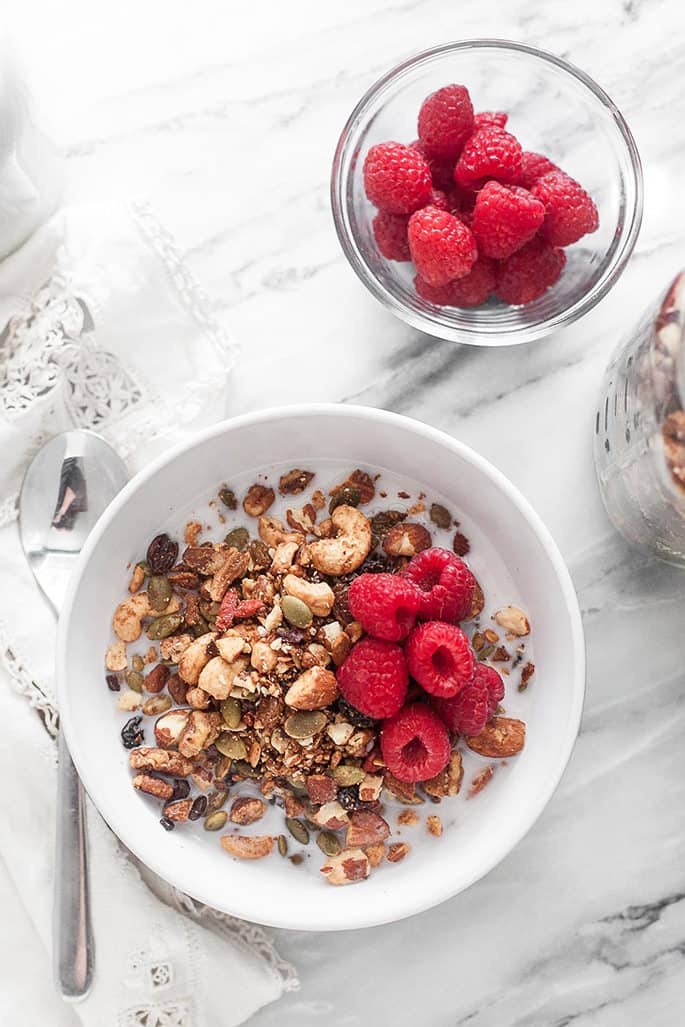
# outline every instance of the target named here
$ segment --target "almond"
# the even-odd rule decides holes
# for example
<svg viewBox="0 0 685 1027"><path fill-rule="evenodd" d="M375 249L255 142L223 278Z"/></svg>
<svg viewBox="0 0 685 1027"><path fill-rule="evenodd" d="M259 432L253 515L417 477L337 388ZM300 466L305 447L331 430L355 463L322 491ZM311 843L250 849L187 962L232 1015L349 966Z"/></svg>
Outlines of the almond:
<svg viewBox="0 0 685 1027"><path fill-rule="evenodd" d="M380 815L368 810L357 810L350 815L350 822L346 835L346 847L353 847L369 845L384 841L390 834L390 828L386 821Z"/></svg>
<svg viewBox="0 0 685 1027"><path fill-rule="evenodd" d="M329 883L333 885L346 885L368 877L370 866L368 856L359 848L346 850L335 856L330 857L324 865L320 868Z"/></svg>
<svg viewBox="0 0 685 1027"><path fill-rule="evenodd" d="M305 783L309 796L314 803L322 805L335 800L337 796L337 786L334 779L325 774L313 774L307 777Z"/></svg>
<svg viewBox="0 0 685 1027"><path fill-rule="evenodd" d="M248 825L254 823L262 818L266 811L266 804L261 800L255 797L240 797L233 802L230 812L230 820L234 823L242 825Z"/></svg>
<svg viewBox="0 0 685 1027"><path fill-rule="evenodd" d="M504 758L514 756L523 749L525 742L525 723L519 720L505 717L495 717L490 721L479 735L466 738L466 743L471 750L483 756L491 758Z"/></svg>
<svg viewBox="0 0 685 1027"><path fill-rule="evenodd" d="M158 746L163 749L168 749L176 747L179 737L186 725L190 712L189 710L176 709L172 709L160 716L156 722L154 728L155 740Z"/></svg>
<svg viewBox="0 0 685 1027"><path fill-rule="evenodd" d="M168 666L163 664L159 664L147 674L144 680L144 687L146 691L154 694L162 691L167 683L170 673Z"/></svg>
<svg viewBox="0 0 685 1027"><path fill-rule="evenodd" d="M187 798L166 804L163 809L163 815L168 820L176 822L184 822L189 819L189 815L193 802L193 798Z"/></svg>
<svg viewBox="0 0 685 1027"><path fill-rule="evenodd" d="M522 610L514 606L508 606L495 613L494 619L503 629L520 638L530 633L530 624L526 616Z"/></svg>
<svg viewBox="0 0 685 1027"><path fill-rule="evenodd" d="M349 815L337 801L333 801L325 804L312 816L313 821L319 826L335 831L339 830L346 826L350 820Z"/></svg>
<svg viewBox="0 0 685 1027"><path fill-rule="evenodd" d="M230 855L243 859L260 859L270 854L273 848L274 840L273 836L257 836L227 835L220 838L221 844Z"/></svg>
<svg viewBox="0 0 685 1027"><path fill-rule="evenodd" d="M432 538L429 531L423 526L416 523L407 522L393 526L383 539L383 549L388 556L397 557L413 557L417 553L426 549L432 545Z"/></svg>
<svg viewBox="0 0 685 1027"><path fill-rule="evenodd" d="M307 670L297 678L288 690L285 696L285 703L292 708L300 710L316 710L321 709L329 705L337 698L338 692L335 674L318 665Z"/></svg>

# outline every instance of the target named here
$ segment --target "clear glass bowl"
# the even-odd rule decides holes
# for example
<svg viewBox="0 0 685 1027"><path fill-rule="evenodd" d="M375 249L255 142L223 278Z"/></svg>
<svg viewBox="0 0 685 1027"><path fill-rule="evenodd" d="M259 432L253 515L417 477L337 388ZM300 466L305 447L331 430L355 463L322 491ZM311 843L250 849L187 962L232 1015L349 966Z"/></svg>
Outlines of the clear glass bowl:
<svg viewBox="0 0 685 1027"><path fill-rule="evenodd" d="M606 93L583 72L551 54L517 43L500 40L468 40L427 50L398 65L372 86L356 106L342 132L334 158L330 188L335 226L347 259L369 291L393 313L419 330L446 340L477 345L513 345L537 339L577 319L596 304L616 282L633 249L642 219L642 172L637 148L623 117ZM438 307L420 298L413 288L414 265L387 261L378 252L371 228L375 210L364 194L362 164L371 145L390 140L409 143L416 138L418 111L425 96L452 81L468 87L476 110L507 110L509 117L508 127L525 149L543 153L583 184L598 206L600 221L598 230L567 249L567 264L558 283L537 300L524 306L510 306L495 300L473 309Z"/></svg>

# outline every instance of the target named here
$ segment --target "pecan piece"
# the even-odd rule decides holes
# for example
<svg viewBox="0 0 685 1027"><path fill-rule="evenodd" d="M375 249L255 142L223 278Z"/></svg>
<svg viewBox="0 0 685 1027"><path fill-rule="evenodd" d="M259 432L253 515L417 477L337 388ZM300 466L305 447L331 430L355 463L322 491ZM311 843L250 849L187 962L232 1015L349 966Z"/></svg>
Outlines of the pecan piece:
<svg viewBox="0 0 685 1027"><path fill-rule="evenodd" d="M383 549L388 556L395 557L411 557L428 548L432 545L432 538L430 532L422 525L411 522L404 522L391 528L385 536L383 543Z"/></svg>
<svg viewBox="0 0 685 1027"><path fill-rule="evenodd" d="M387 860L393 863L398 862L405 858L410 850L410 846L406 843L394 843L389 846L387 856Z"/></svg>
<svg viewBox="0 0 685 1027"><path fill-rule="evenodd" d="M289 494L294 495L302 493L309 485L314 477L314 472L304 471L296 468L281 476L279 480L279 492L283 495Z"/></svg>
<svg viewBox="0 0 685 1027"><path fill-rule="evenodd" d="M248 552L242 552L235 548L229 548L224 554L223 564L214 574L207 587L211 600L221 602L228 588L235 580L244 576L247 571L250 559Z"/></svg>
<svg viewBox="0 0 685 1027"><path fill-rule="evenodd" d="M275 493L273 488L254 483L249 489L243 500L243 509L248 516L257 517L264 515L271 506L275 500Z"/></svg>
<svg viewBox="0 0 685 1027"><path fill-rule="evenodd" d="M175 777L187 777L193 772L193 763L178 753L160 748L146 747L140 747L131 751L129 758L130 767L135 770L151 771Z"/></svg>
<svg viewBox="0 0 685 1027"><path fill-rule="evenodd" d="M471 798L478 794L489 783L493 776L495 771L495 767L491 765L482 770L472 781L467 798Z"/></svg>
<svg viewBox="0 0 685 1027"><path fill-rule="evenodd" d="M355 469L348 477L345 481L331 490L330 495L334 496L344 489L354 489L358 491L360 495L359 503L363 505L367 504L374 498L376 490L374 482L370 475L360 469Z"/></svg>
<svg viewBox="0 0 685 1027"><path fill-rule="evenodd" d="M176 822L184 822L188 820L193 801L190 797L183 799L168 803L164 807L163 814L168 820Z"/></svg>
<svg viewBox="0 0 685 1027"><path fill-rule="evenodd" d="M132 782L134 789L142 791L145 793L164 800L171 798L174 790L172 785L165 781L150 774L144 773L134 775Z"/></svg>

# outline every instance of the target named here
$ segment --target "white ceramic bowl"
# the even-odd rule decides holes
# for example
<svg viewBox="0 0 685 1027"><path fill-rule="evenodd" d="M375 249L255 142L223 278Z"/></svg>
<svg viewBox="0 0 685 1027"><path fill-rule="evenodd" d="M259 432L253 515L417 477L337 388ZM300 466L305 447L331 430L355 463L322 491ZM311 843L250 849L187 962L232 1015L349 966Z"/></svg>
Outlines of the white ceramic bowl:
<svg viewBox="0 0 685 1027"><path fill-rule="evenodd" d="M584 642L580 615L571 579L553 540L530 506L502 474L468 447L423 424L394 414L363 407L314 405L269 410L221 423L153 463L124 489L99 521L87 543L61 617L58 652L59 699L63 725L72 755L88 792L110 827L137 856L166 880L206 904L249 920L286 928L321 930L356 928L400 919L435 905L474 883L502 860L531 827L554 792L570 756L579 726L584 693ZM344 458L350 465L384 468L411 477L435 490L490 541L514 581L533 626L537 684L525 694L526 746L474 801L446 800L437 808L448 826L440 839L431 838L423 827L409 858L372 875L368 882L344 888L330 887L321 876L273 857L254 864L228 858L214 837L194 828L165 833L159 825L159 810L132 791L124 748L119 737L122 717L104 683L103 653L110 640L111 614L127 586L127 561L137 559L152 536L175 522L193 498L208 500L225 478L283 461L293 466L311 466L318 458ZM450 815L451 802L459 803L457 815Z"/></svg>

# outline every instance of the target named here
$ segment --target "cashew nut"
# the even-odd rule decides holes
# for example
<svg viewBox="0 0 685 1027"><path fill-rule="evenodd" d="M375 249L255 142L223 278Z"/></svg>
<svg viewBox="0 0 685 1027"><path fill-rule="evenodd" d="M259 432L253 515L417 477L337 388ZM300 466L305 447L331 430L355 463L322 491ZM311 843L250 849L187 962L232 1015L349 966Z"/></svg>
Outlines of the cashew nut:
<svg viewBox="0 0 685 1027"><path fill-rule="evenodd" d="M294 557L299 547L300 542L294 541L280 543L277 545L270 569L272 574L282 574L289 570L292 565Z"/></svg>
<svg viewBox="0 0 685 1027"><path fill-rule="evenodd" d="M105 664L108 671L116 672L125 670L127 666L127 659L126 644L121 641L110 644L107 650Z"/></svg>
<svg viewBox="0 0 685 1027"><path fill-rule="evenodd" d="M261 539L270 547L275 547L284 542L292 542L297 541L299 544L304 541L304 536L299 533L287 532L281 520L272 516L264 515L259 518L258 527L258 531Z"/></svg>
<svg viewBox="0 0 685 1027"><path fill-rule="evenodd" d="M225 637L216 640L216 645L220 656L229 664L238 658L245 648L245 640L237 634L230 634Z"/></svg>
<svg viewBox="0 0 685 1027"><path fill-rule="evenodd" d="M247 667L247 659L237 659L228 664L220 655L209 660L199 675L199 687L216 699L228 698L236 676Z"/></svg>
<svg viewBox="0 0 685 1027"><path fill-rule="evenodd" d="M196 685L202 670L212 657L207 651L209 644L217 638L217 632L208 632L194 640L184 651L179 658L178 672L181 679L187 684Z"/></svg>
<svg viewBox="0 0 685 1027"><path fill-rule="evenodd" d="M371 529L369 521L360 511L351 506L341 505L334 510L331 518L334 526L338 533L335 538L321 539L311 543L309 547L314 566L322 573L334 576L349 573L359 568L369 553L371 546Z"/></svg>
<svg viewBox="0 0 685 1027"><path fill-rule="evenodd" d="M154 610L149 602L147 592L141 592L133 595L118 606L113 617L113 629L120 641L131 642L138 640L142 633L142 620L147 617L158 617L164 614L177 612L180 608L179 602L174 596L164 610Z"/></svg>
<svg viewBox="0 0 685 1027"><path fill-rule="evenodd" d="M278 659L276 651L272 650L269 644L264 641L257 641L252 648L251 661L252 667L262 674L267 674L275 669Z"/></svg>
<svg viewBox="0 0 685 1027"><path fill-rule="evenodd" d="M335 601L335 597L333 591L327 583L313 583L289 573L283 580L283 587L286 593L295 597L304 602L315 616L322 617L326 616L330 613Z"/></svg>

